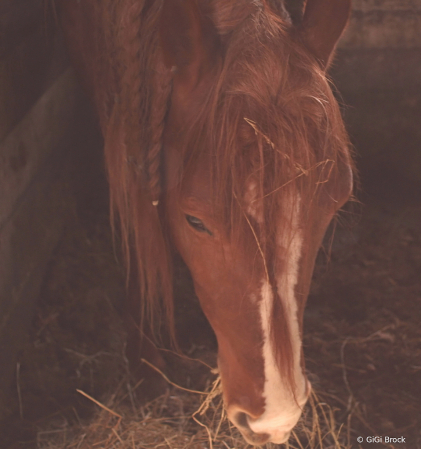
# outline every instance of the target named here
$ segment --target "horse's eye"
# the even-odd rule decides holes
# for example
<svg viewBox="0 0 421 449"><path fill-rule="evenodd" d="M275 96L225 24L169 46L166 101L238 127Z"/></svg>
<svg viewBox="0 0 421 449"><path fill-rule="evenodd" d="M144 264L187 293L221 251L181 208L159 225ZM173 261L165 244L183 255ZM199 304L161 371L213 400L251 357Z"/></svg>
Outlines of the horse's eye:
<svg viewBox="0 0 421 449"><path fill-rule="evenodd" d="M191 227L200 232L205 232L209 234L210 235L212 235L211 231L210 231L206 228L204 224L199 218L189 215L185 215L187 221Z"/></svg>

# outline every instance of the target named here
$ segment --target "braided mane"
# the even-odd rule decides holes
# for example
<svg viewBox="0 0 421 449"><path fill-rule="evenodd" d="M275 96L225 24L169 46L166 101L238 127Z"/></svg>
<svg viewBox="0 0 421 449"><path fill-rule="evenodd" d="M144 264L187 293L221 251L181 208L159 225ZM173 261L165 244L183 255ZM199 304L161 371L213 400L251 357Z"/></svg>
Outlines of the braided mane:
<svg viewBox="0 0 421 449"><path fill-rule="evenodd" d="M160 210L155 205L159 202L162 182L162 139L171 91L171 74L164 66L158 50L158 37L157 28L162 1L140 0L97 0L92 2L94 22L93 35L97 51L92 53L98 58L89 65L93 82L92 90L105 143L105 159L110 188L111 225L118 223L122 241L123 252L129 274L133 275L133 265L137 265L138 284L143 301L139 301L139 316L152 323L158 320L157 311L164 309L172 333L172 283L170 253L167 240L161 227ZM164 307L159 307L160 298L165 302Z"/></svg>

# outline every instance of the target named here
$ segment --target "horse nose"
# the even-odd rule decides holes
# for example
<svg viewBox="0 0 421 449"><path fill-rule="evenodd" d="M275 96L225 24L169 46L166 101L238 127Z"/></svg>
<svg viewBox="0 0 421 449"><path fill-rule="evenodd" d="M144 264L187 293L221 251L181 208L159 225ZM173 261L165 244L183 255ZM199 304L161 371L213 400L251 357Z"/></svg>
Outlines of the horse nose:
<svg viewBox="0 0 421 449"><path fill-rule="evenodd" d="M311 391L311 383L306 379L302 386L303 393L298 397L291 396L282 398L283 400L274 402L271 397L265 399L265 403L263 407L257 405L256 401L252 401L249 396L242 396L235 401L233 400L227 406L227 414L229 419L238 429L248 443L258 446L268 443L283 444L287 442L293 429L299 420L306 402Z"/></svg>
<svg viewBox="0 0 421 449"><path fill-rule="evenodd" d="M259 446L269 442L277 444L286 443L290 436L291 431L284 431L280 429L272 429L268 432L257 432L253 431L253 422L258 421L258 418L252 416L246 412L242 411L235 411L231 410L229 414L233 423L241 432L248 443Z"/></svg>

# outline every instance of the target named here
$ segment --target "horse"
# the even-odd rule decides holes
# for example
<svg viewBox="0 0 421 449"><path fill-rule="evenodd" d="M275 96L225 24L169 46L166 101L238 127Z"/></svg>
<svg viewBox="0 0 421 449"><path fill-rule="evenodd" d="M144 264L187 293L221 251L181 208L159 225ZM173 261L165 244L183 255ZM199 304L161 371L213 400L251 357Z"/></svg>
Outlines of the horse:
<svg viewBox="0 0 421 449"><path fill-rule="evenodd" d="M309 290L315 259L328 225L352 194L354 168L349 142L339 108L326 73L338 41L348 21L351 0L306 0L300 21L292 21L281 0L56 0L71 60L95 106L104 139L105 162L109 180L112 222L118 221L128 271L137 273L140 299L132 303L132 315L143 320L150 330L163 316L173 336L172 252L178 252L190 270L198 300L216 335L223 399L228 417L250 444L285 443L298 420L312 388L306 376L302 345L303 313Z"/></svg>

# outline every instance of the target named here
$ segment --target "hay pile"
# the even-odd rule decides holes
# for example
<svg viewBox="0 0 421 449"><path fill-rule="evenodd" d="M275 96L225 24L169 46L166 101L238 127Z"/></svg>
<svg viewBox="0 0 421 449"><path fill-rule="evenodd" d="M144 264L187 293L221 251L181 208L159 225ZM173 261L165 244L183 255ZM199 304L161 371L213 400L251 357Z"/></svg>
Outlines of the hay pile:
<svg viewBox="0 0 421 449"><path fill-rule="evenodd" d="M244 449L253 447L246 443L236 428L231 425L226 416L222 401L219 375L209 386L206 392L190 391L173 383L161 373L170 384L165 394L146 404L141 406L135 404L135 391L139 384L133 387L125 384L126 394L122 393L122 388L110 398L105 405L81 391L78 392L97 405L99 411L90 423L76 427L64 426L59 429L45 430L38 432L38 449L159 449ZM293 432L289 442L284 447L291 449L350 449L350 426L339 426L335 421L335 411L325 402L321 402L313 392L310 400L304 411L303 416ZM273 449L281 446L267 443L265 449Z"/></svg>

